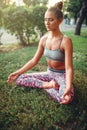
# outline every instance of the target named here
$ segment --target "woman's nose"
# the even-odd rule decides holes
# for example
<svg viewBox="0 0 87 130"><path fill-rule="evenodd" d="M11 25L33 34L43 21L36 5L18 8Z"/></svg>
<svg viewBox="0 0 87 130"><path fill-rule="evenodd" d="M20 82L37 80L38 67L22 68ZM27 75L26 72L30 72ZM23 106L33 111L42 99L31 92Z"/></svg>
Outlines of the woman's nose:
<svg viewBox="0 0 87 130"><path fill-rule="evenodd" d="M48 19L47 21L46 19L46 25L49 25L50 24Z"/></svg>

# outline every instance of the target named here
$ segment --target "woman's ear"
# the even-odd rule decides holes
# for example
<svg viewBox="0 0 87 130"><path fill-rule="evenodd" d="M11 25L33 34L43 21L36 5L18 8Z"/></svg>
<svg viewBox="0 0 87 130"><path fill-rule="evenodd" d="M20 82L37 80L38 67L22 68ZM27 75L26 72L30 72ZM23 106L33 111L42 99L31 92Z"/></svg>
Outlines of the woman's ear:
<svg viewBox="0 0 87 130"><path fill-rule="evenodd" d="M59 18L60 25L62 23L63 19L61 18Z"/></svg>

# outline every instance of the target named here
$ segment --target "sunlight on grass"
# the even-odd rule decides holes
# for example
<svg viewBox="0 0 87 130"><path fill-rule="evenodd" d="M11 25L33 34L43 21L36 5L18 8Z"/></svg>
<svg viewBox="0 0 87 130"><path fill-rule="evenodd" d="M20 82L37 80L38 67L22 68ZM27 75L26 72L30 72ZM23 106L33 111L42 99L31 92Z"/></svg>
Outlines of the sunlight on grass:
<svg viewBox="0 0 87 130"><path fill-rule="evenodd" d="M0 52L3 52L14 51L14 50L22 48L22 45L16 43L14 44L5 44L7 45L3 44L5 45L0 45Z"/></svg>

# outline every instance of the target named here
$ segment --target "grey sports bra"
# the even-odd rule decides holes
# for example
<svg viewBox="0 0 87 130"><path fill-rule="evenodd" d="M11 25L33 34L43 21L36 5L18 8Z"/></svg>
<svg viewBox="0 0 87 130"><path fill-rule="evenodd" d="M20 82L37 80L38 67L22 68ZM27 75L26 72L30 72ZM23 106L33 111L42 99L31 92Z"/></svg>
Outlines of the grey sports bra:
<svg viewBox="0 0 87 130"><path fill-rule="evenodd" d="M62 42L62 38L63 39L62 37L59 47L59 49L53 50L51 50L46 47L45 46L44 53L44 54L46 57L47 58L52 60L64 62L65 60L65 56L64 52L60 50L60 46Z"/></svg>

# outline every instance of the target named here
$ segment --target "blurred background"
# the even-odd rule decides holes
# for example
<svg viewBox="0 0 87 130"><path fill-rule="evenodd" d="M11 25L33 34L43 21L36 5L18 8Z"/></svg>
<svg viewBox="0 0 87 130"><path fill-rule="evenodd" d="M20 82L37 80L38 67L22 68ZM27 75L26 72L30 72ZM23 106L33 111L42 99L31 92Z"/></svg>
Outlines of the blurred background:
<svg viewBox="0 0 87 130"><path fill-rule="evenodd" d="M0 0L0 44L16 43L17 42L23 44L23 45L30 44L32 41L37 42L43 34L44 33L46 32L44 24L44 14L47 8L48 7L53 5L57 2L61 1L61 0ZM64 5L63 7L64 19L61 25L61 30L70 29L74 29L74 34L76 35L80 35L81 31L82 26L83 27L87 29L87 1L85 0L66 0L62 0L63 3Z"/></svg>

